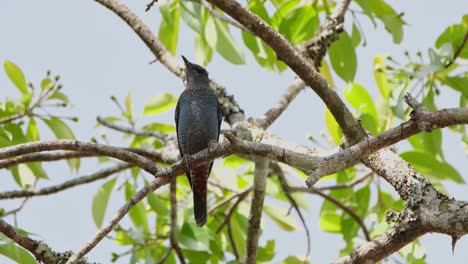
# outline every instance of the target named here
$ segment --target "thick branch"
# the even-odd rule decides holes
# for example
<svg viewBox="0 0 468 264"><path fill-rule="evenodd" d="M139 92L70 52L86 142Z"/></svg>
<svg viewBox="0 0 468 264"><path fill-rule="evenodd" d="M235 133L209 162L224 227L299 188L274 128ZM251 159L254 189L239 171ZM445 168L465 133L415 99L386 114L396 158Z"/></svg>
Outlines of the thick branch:
<svg viewBox="0 0 468 264"><path fill-rule="evenodd" d="M27 190L9 191L0 193L0 200L5 199L12 199L17 198L37 196L41 196L59 192L76 186L92 182L98 180L103 179L109 176L122 171L131 167L131 165L125 164L121 164L104 169L89 175L76 178L57 185L55 185L39 189Z"/></svg>
<svg viewBox="0 0 468 264"><path fill-rule="evenodd" d="M357 163L363 158L384 148L392 145L400 141L418 133L431 131L434 129L461 124L468 124L468 108L443 109L436 112L430 112L420 108L412 112L412 116L410 120L377 136L369 138L349 148L327 157L320 163L320 167L313 172L307 180L307 185L312 186L317 180L326 175L341 171ZM399 177L389 177L385 179L399 191L402 198L408 197L406 193L402 193L398 190L402 179ZM366 161L382 158L387 152L382 152L377 155L374 155ZM374 170L377 174L384 172L376 169L374 164ZM411 98L408 94L406 98ZM368 162L364 162L366 165Z"/></svg>
<svg viewBox="0 0 468 264"><path fill-rule="evenodd" d="M120 148L99 144L82 142L74 140L53 140L51 141L43 141L20 144L0 149L0 159L5 159L21 155L37 152L59 150L71 150L81 152L96 153L100 155L107 156L121 160L141 168L153 175L157 174L160 170L159 166L155 165L152 161L142 156Z"/></svg>
<svg viewBox="0 0 468 264"><path fill-rule="evenodd" d="M351 254L336 261L335 264L359 264L376 263L382 259L397 251L420 236L428 232L416 222L409 222L407 223L400 224L389 230L376 239L369 242Z"/></svg>
<svg viewBox="0 0 468 264"><path fill-rule="evenodd" d="M10 225L6 222L0 218L0 232L28 251L35 256L36 259L43 263L63 263L68 257L68 253L63 254L53 251L49 246L42 242L34 240L24 235L17 231L14 227ZM88 263L85 260L78 262L82 264Z"/></svg>
<svg viewBox="0 0 468 264"><path fill-rule="evenodd" d="M260 233L260 226L263 209L264 198L265 194L266 186L267 175L269 170L269 160L263 159L255 162L255 169L253 187L253 191L254 191L252 199L251 204L249 219L249 224L247 232L246 249L246 259L245 263L250 264L255 264L257 258L258 244Z"/></svg>
<svg viewBox="0 0 468 264"><path fill-rule="evenodd" d="M241 6L240 4L233 0L208 0L221 9L247 28L252 32L259 37L275 51L279 59L283 61L309 86L320 96L330 110L345 134L351 138L354 138L354 135L364 135L362 129L351 113L334 89L331 88L325 78L314 70L314 66L302 56L300 52L295 48L282 36L260 18Z"/></svg>

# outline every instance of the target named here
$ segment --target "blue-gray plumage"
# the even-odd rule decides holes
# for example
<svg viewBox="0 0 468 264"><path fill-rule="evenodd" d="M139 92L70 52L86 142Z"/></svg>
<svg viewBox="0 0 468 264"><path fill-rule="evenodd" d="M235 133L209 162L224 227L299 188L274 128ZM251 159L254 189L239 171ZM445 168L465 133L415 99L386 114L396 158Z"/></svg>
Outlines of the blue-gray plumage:
<svg viewBox="0 0 468 264"><path fill-rule="evenodd" d="M217 96L209 86L209 80L207 71L202 67L198 65L190 63L186 58L182 56L186 66L186 79L187 83L186 88L180 96L176 107L175 118L179 148L182 157L185 155L192 155L207 148L211 141L218 141L222 118ZM202 226L206 223L207 217L207 182L213 163L211 163L192 168L187 172L187 176L193 191L194 207L194 213L196 222L198 226Z"/></svg>

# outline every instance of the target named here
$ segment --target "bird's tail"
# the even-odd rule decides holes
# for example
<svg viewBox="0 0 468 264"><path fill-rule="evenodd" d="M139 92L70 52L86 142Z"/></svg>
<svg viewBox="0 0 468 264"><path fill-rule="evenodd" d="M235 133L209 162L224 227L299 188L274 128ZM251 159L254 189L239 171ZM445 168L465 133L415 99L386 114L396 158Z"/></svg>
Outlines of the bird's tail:
<svg viewBox="0 0 468 264"><path fill-rule="evenodd" d="M201 227L206 223L207 219L207 183L209 174L209 170L210 166L208 165L203 165L191 171L192 181L192 187L194 203L194 213L196 224Z"/></svg>

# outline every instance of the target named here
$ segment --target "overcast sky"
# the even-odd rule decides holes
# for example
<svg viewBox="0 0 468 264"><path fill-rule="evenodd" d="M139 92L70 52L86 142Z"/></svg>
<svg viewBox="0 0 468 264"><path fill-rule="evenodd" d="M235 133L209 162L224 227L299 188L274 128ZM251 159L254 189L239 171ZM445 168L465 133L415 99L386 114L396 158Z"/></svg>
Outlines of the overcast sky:
<svg viewBox="0 0 468 264"><path fill-rule="evenodd" d="M74 105L73 111L80 119L79 123L71 125L78 139L85 141L108 130L94 129L96 115L115 115L116 108L108 98L113 95L122 100L131 91L137 113L141 113L144 105L149 97L164 92L179 94L183 88L182 82L158 63L148 64L154 57L143 43L126 24L108 10L91 0L73 1L47 0L38 1L12 0L3 0L0 10L0 63L9 58L21 67L29 81L38 85L48 68L61 75L65 93L69 95ZM373 94L377 93L372 74L372 59L377 54L388 53L400 59L405 50L426 52L446 26L459 22L468 5L467 0L448 0L443 2L434 0L394 0L388 2L399 12L404 12L404 20L408 23L402 45L395 45L380 23L376 30L365 16L358 16L365 31L367 46L358 48L358 69L356 80L370 89ZM19 215L19 226L39 236L57 251L80 249L97 230L91 217L91 205L94 192L103 182L98 182L53 195L33 198ZM259 67L248 50L244 48L248 65L234 66L217 55L207 68L212 78L227 87L229 93L233 94L248 116L258 116L268 109L292 80L293 75L288 71L280 75L273 75ZM324 107L319 98L308 88L299 95L284 115L272 126L271 131L286 139L296 143L307 144L306 136L310 134L318 137L324 129L323 115ZM318 216L322 199L311 195L311 211L307 221L312 232L312 263L328 263L336 259L339 249L343 247L340 236L323 232L318 227ZM441 235L426 235L422 240L428 252L428 263L464 263L468 257L468 244L464 237L458 242L455 257L451 253L450 237ZM263 239L277 238L276 249L280 257L305 254L305 244L298 237L304 234L283 232L267 222ZM466 168L467 159L458 136L444 129L444 148L446 159L457 168L464 178L468 179ZM47 164L50 180L41 184L48 185L93 172L96 168L96 161L84 161L79 175L71 175L64 162L54 165ZM155 33L159 29L160 17L156 8L150 13L143 12L148 0L125 1ZM193 45L194 34L182 23L177 55L184 55L191 60L195 60ZM112 242L105 240L88 255L90 260L107 263L113 250L124 251ZM18 96L17 92L2 70L0 74L1 101L6 96ZM443 89L438 105L454 107L458 105L458 95L447 89ZM447 190L457 198L467 200L466 186L447 183ZM7 170L0 170L1 190L16 189ZM112 215L123 202L123 194L112 195L107 215ZM157 117L157 122L172 122L173 110ZM10 207L19 202L0 201L0 206ZM342 91L344 84L337 81L338 90ZM10 262L0 257L1 264ZM47 133L42 139L52 136ZM114 144L120 142L114 138Z"/></svg>

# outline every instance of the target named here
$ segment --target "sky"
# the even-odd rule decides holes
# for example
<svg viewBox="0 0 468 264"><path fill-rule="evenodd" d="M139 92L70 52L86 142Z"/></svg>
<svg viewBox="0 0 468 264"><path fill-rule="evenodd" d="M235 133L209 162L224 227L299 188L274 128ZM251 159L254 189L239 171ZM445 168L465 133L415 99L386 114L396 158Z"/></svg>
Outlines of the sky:
<svg viewBox="0 0 468 264"><path fill-rule="evenodd" d="M158 63L148 64L155 58L144 44L124 22L110 11L91 0L77 1L44 0L40 1L3 0L0 10L0 62L10 59L22 68L28 81L38 84L48 69L61 75L65 93L70 96L73 105L72 114L80 118L79 123L70 124L78 140L87 141L92 137L110 131L95 127L96 115L115 115L116 108L109 98L112 94L121 100L131 91L137 114L142 112L144 105L150 97L165 92L179 94L183 88L182 81ZM390 4L399 12L405 12L404 18L407 24L402 45L395 45L380 23L375 30L367 18L357 15L364 28L367 46L357 48L358 62L357 81L377 95L377 90L371 70L373 57L378 54L390 54L397 58L403 58L403 52L407 50L413 53L420 50L424 53L432 46L437 36L450 24L458 23L468 6L467 0L448 0L443 3L433 0L389 0ZM22 228L38 235L38 239L44 240L57 251L78 250L97 230L91 217L91 206L94 193L103 182L97 182L53 195L31 199L18 216L18 223ZM279 75L274 75L258 66L250 52L244 47L247 64L238 66L230 64L217 54L207 67L211 78L226 86L229 93L233 94L248 116L257 117L269 109L292 80L294 75L289 71ZM294 143L310 145L306 138L309 134L317 137L325 130L323 118L324 105L310 89L305 89L271 128L271 132ZM311 230L312 242L311 263L329 263L337 258L338 249L344 246L339 236L321 231L318 225L318 215L322 200L315 196L309 196L311 210L306 219ZM454 263L463 263L468 256L468 243L464 237L457 244L457 252L452 256L449 236L430 234L422 237L422 242L428 253L428 263L440 263L445 260ZM269 238L277 238L276 248L279 256L302 255L305 251L304 235L297 233L285 233L266 220L264 241ZM462 167L468 161L458 137L445 129L443 141L446 159L457 168L464 178L468 180L468 174ZM96 168L96 160L84 160L79 174L70 173L64 162L46 165L51 179L43 185L58 183L74 177L92 173ZM148 0L124 1L156 34L161 18L156 8L149 13L144 12ZM177 53L195 61L193 40L195 35L182 22ZM90 260L105 263L109 260L111 251L122 250L111 241L105 240L88 255ZM1 98L19 95L4 73L0 71ZM438 99L439 105L446 107L458 105L458 95L446 89ZM466 186L447 183L446 187L455 198L466 200ZM2 169L0 190L16 189L8 171ZM112 195L107 214L109 218L123 202L123 194ZM140 124L147 122L173 122L173 110L152 119L140 118ZM13 207L17 201L0 201L0 207ZM343 91L344 83L335 79L339 91ZM111 141L119 145L119 137L110 135ZM50 134L44 134L42 139L53 138ZM406 149L405 144L398 144L398 149ZM7 259L0 258L0 263L9 263ZM351 21L351 16L347 15L347 22ZM354 3L351 8L359 10Z"/></svg>

